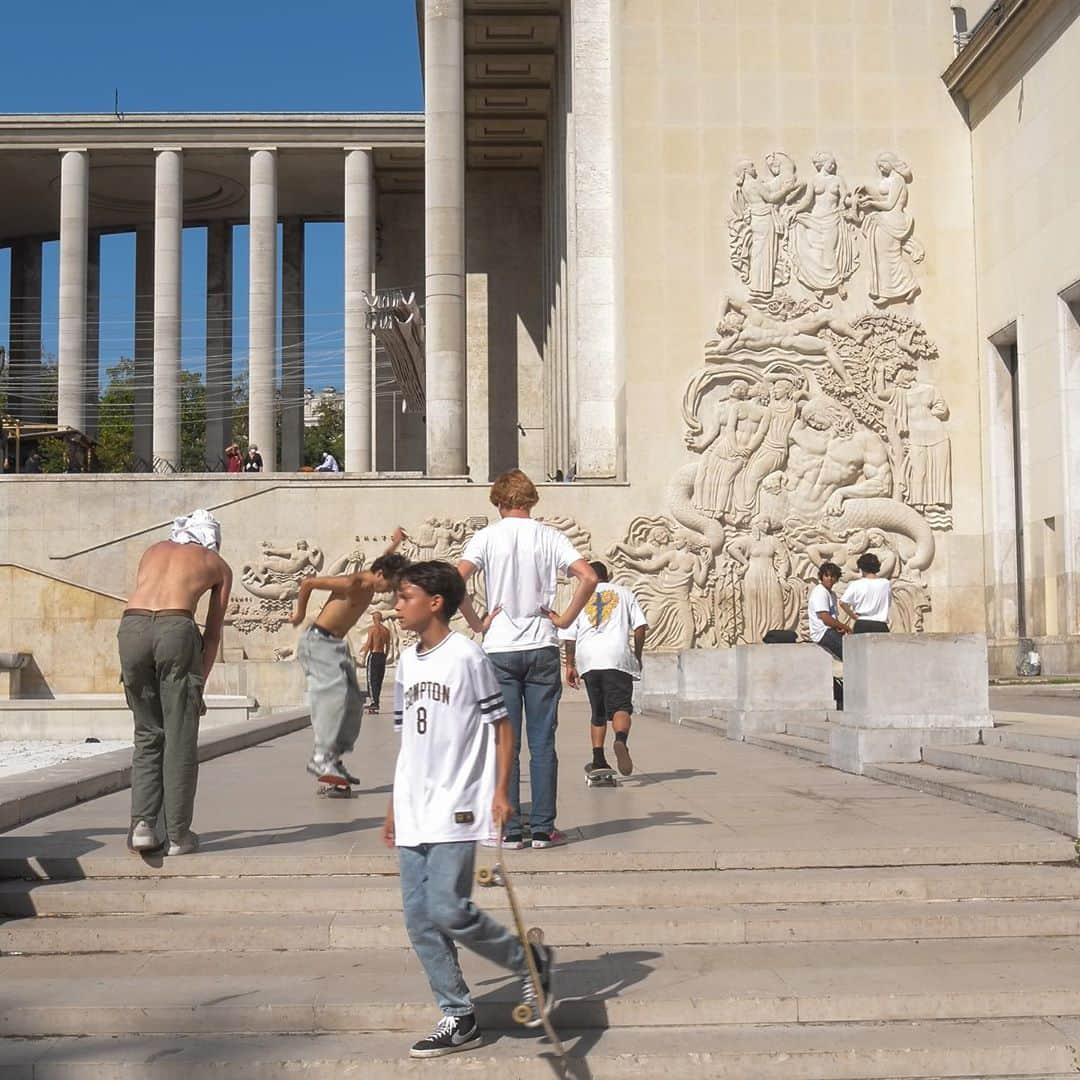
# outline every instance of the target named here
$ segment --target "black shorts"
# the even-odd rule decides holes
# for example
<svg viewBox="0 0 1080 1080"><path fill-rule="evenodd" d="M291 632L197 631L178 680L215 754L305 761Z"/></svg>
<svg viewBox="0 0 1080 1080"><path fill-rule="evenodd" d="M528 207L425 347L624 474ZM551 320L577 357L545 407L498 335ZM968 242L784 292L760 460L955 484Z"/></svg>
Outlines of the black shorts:
<svg viewBox="0 0 1080 1080"><path fill-rule="evenodd" d="M588 671L583 677L592 711L591 724L595 726L604 726L611 720L615 713L622 712L632 715L633 680L630 674L612 669Z"/></svg>

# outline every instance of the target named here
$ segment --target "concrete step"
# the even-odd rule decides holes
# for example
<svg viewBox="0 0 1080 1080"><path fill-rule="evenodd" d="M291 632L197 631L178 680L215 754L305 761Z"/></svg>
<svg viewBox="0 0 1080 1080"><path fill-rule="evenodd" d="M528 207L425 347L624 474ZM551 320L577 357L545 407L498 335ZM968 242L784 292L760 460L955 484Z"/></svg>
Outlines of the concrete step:
<svg viewBox="0 0 1080 1080"><path fill-rule="evenodd" d="M575 908L537 908L529 911L531 921L543 926L547 940L555 946L611 946L644 945L945 939L973 937L1080 937L1080 901L960 901L855 904L733 905L711 908L609 908L591 912ZM10 920L0 926L0 955L44 955L97 953L203 951L210 949L253 951L409 947L398 911L328 912L323 913L105 916L58 916Z"/></svg>
<svg viewBox="0 0 1080 1080"><path fill-rule="evenodd" d="M969 745L960 747L928 746L923 749L923 760L929 764L1074 794L1077 792L1077 759L999 746Z"/></svg>
<svg viewBox="0 0 1080 1080"><path fill-rule="evenodd" d="M703 716L680 716L677 721L679 725L698 731L723 737L727 736L727 717Z"/></svg>
<svg viewBox="0 0 1080 1080"><path fill-rule="evenodd" d="M924 763L867 765L863 775L1031 822L1064 834L1075 839L1078 834L1078 796L1017 782L990 778L980 774L946 768Z"/></svg>
<svg viewBox="0 0 1080 1080"><path fill-rule="evenodd" d="M543 874L515 873L516 890L525 909L556 908L696 907L710 909L727 904L805 904L809 903L986 899L1080 899L1080 869L1065 864L1044 866L872 867L842 869L762 870ZM356 875L320 878L141 878L70 882L0 882L0 916L56 915L282 913L369 911L397 911L401 905L397 880ZM475 895L481 905L503 909L507 903L504 889L477 889Z"/></svg>
<svg viewBox="0 0 1080 1080"><path fill-rule="evenodd" d="M1080 938L963 940L959 941L727 945L626 949L564 948L558 953L556 1022L566 1028L596 1029L726 1024L858 1023L882 1021L1017 1018L1080 1014ZM65 956L8 957L0 959L0 981L19 990L0 1003L0 1036L337 1032L350 1031L423 1031L433 1022L430 990L415 957L406 949L339 950L312 952L201 952L83 956L76 970ZM463 950L462 961L483 1027L514 1031L510 1011L519 998L519 980Z"/></svg>
<svg viewBox="0 0 1080 1080"><path fill-rule="evenodd" d="M984 729L982 733L983 744L1006 747L1010 749L1036 752L1080 759L1080 734L1072 735L1058 727L1041 728L1027 723L1021 724L1010 724L1006 722L998 725L991 729Z"/></svg>
<svg viewBox="0 0 1080 1080"><path fill-rule="evenodd" d="M912 1023L743 1026L615 1029L603 1032L560 1031L569 1055L567 1074L603 1080L653 1080L660 1075L672 1080L885 1080L898 1077L973 1077L1053 1080L1076 1075L1073 1065L1076 1040L1068 1020L1005 1020L975 1022L927 1021ZM293 1080L297 1077L333 1077L337 1080L431 1076L433 1063L408 1059L407 1047L431 1025L406 1033L226 1036L190 1035L181 1040L158 1036L64 1039L5 1040L0 1046L0 1074L14 1080L212 1080ZM435 1067L440 1075L470 1077L494 1075L511 1080L548 1080L556 1074L546 1041L524 1034L516 1038L489 1033L482 1048L442 1059Z"/></svg>
<svg viewBox="0 0 1080 1080"><path fill-rule="evenodd" d="M786 724L786 734L826 744L829 742L829 734L832 724L827 721L791 721Z"/></svg>
<svg viewBox="0 0 1080 1080"><path fill-rule="evenodd" d="M746 736L745 740L747 744L781 751L795 757L817 763L822 764L827 760L828 752L827 744L823 744L819 741L790 734L770 734L761 733Z"/></svg>

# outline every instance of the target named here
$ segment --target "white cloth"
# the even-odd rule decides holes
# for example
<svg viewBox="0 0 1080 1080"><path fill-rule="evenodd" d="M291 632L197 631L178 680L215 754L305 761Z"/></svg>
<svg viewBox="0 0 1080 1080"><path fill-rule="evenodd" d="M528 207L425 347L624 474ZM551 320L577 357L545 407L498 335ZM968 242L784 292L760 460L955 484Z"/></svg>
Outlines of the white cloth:
<svg viewBox="0 0 1080 1080"><path fill-rule="evenodd" d="M491 723L508 715L492 664L477 644L457 633L451 633L435 647L421 654L415 644L403 652L398 660L395 687L395 725L401 724L401 744L396 766L393 793L396 845L410 847L428 843L467 842L492 835L491 804L494 796L496 764Z"/></svg>
<svg viewBox="0 0 1080 1080"><path fill-rule="evenodd" d="M630 636L633 630L647 625L647 620L632 591L624 586L608 582L601 582L573 624L558 634L560 639L575 642L575 666L581 675L593 670L615 670L629 674L637 680L641 677L640 667L630 646Z"/></svg>
<svg viewBox="0 0 1080 1080"><path fill-rule="evenodd" d="M888 622L891 593L890 581L886 578L860 578L854 580L847 586L842 599L856 614L859 619Z"/></svg>
<svg viewBox="0 0 1080 1080"><path fill-rule="evenodd" d="M838 618L838 603L834 594L822 584L818 583L811 589L808 599L808 627L811 640L816 643L820 641L829 627L819 618L819 613L828 612L834 618Z"/></svg>
<svg viewBox="0 0 1080 1080"><path fill-rule="evenodd" d="M484 572L487 605L489 610L502 607L484 638L483 647L487 653L519 651L545 647L558 647L557 629L541 609L553 607L558 577L566 573L570 565L582 558L565 535L555 528L530 518L507 517L477 532L467 543L461 558Z"/></svg>
<svg viewBox="0 0 1080 1080"><path fill-rule="evenodd" d="M180 544L196 543L215 551L220 550L221 530L219 522L206 510L196 509L188 516L175 518L169 538L172 542Z"/></svg>

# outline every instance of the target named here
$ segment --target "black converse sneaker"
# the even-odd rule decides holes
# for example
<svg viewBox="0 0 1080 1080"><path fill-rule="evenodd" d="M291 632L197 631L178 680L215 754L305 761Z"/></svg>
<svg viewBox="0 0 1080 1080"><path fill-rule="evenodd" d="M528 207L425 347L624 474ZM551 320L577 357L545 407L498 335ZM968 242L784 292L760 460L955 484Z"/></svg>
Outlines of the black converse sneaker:
<svg viewBox="0 0 1080 1080"><path fill-rule="evenodd" d="M544 998L542 1014L539 1008L530 973L527 968L522 977L522 1003L532 1006L535 1014L533 1019L524 1026L533 1027L539 1026L543 1021L542 1017L549 1015L556 1003L553 991L553 978L552 973L554 958L554 949L544 944L529 944L532 952Z"/></svg>
<svg viewBox="0 0 1080 1080"><path fill-rule="evenodd" d="M428 1058L442 1056L476 1047L482 1043L482 1035L476 1022L474 1013L464 1017L444 1016L432 1033L414 1044L410 1051L411 1058Z"/></svg>

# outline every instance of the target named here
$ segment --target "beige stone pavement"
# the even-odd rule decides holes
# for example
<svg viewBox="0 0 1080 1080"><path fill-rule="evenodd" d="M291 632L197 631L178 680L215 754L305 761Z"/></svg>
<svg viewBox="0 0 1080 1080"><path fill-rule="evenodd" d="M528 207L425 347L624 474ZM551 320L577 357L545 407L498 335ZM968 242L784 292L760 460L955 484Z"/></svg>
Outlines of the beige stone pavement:
<svg viewBox="0 0 1080 1080"><path fill-rule="evenodd" d="M630 738L637 771L614 789L586 789L582 767L589 756L587 710L579 695L567 694L561 711L558 744L561 761L558 825L572 837L568 847L519 854L521 868L587 869L901 865L1026 860L1043 848L1049 860L1069 857L1070 841L1040 827L647 718L639 719ZM393 872L396 860L380 843L380 829L390 790L396 747L390 712L366 717L357 747L347 763L363 784L352 800L319 797L303 766L310 751L310 731L301 731L202 765L194 825L204 842L199 855L173 860L138 860L124 850L129 811L129 792L120 792L47 816L0 836L0 870L12 871L12 860L78 860L81 873L238 873L249 861L253 873ZM527 767L523 769L523 799L528 797Z"/></svg>

